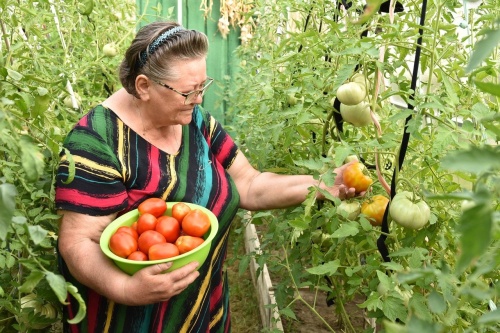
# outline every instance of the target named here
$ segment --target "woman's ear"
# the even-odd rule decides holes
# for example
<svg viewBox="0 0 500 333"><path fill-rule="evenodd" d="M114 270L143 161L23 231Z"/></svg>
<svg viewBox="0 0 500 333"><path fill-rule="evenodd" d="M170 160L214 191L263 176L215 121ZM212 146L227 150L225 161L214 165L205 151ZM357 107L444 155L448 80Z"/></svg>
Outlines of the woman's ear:
<svg viewBox="0 0 500 333"><path fill-rule="evenodd" d="M148 78L148 77L142 74L141 74L136 77L135 81L135 85L136 89L138 95L141 100L145 101L149 100L151 84L151 82Z"/></svg>

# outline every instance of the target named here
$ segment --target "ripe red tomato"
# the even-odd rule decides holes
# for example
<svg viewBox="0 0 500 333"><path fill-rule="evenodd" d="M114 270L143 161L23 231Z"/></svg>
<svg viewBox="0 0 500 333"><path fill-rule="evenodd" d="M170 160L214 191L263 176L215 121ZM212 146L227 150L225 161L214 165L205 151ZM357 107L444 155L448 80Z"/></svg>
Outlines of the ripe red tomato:
<svg viewBox="0 0 500 333"><path fill-rule="evenodd" d="M133 222L133 224L131 225L131 229L132 228L137 231L137 221Z"/></svg>
<svg viewBox="0 0 500 333"><path fill-rule="evenodd" d="M208 215L199 209L194 209L187 214L184 218L182 222L182 229L185 234L190 236L201 237L209 230L211 224Z"/></svg>
<svg viewBox="0 0 500 333"><path fill-rule="evenodd" d="M127 233L131 235L136 239L138 239L138 233L135 228L134 230L132 227L126 226L122 226L118 228L115 233L122 232L123 232Z"/></svg>
<svg viewBox="0 0 500 333"><path fill-rule="evenodd" d="M133 252L137 250L138 246L138 241L131 235L125 232L119 232L113 234L110 238L109 243L109 247L112 252L116 255L120 257L125 258Z"/></svg>
<svg viewBox="0 0 500 333"><path fill-rule="evenodd" d="M162 216L165 212L167 208L166 202L163 199L159 198L148 198L140 204L139 203L138 210L140 215L147 213L154 215L156 217Z"/></svg>
<svg viewBox="0 0 500 333"><path fill-rule="evenodd" d="M144 253L141 251L133 251L127 258L127 259L137 261L146 261L148 260L148 256Z"/></svg>
<svg viewBox="0 0 500 333"><path fill-rule="evenodd" d="M141 215L140 215L137 221L137 231L139 235L148 230L155 230L155 229L157 222L157 218L153 215L149 213L145 213Z"/></svg>
<svg viewBox="0 0 500 333"><path fill-rule="evenodd" d="M204 239L200 237L186 236L181 236L176 240L175 244L179 250L180 254L182 254L190 251L202 244L204 241Z"/></svg>
<svg viewBox="0 0 500 333"><path fill-rule="evenodd" d="M170 243L159 243L154 245L153 245L149 248L149 252L148 252L150 260L154 260L170 258L179 255L179 251L178 249L174 244Z"/></svg>
<svg viewBox="0 0 500 333"><path fill-rule="evenodd" d="M158 232L164 236L167 242L174 243L180 235L180 226L178 221L174 218L170 216L162 216L157 219L157 223L155 229Z"/></svg>
<svg viewBox="0 0 500 333"><path fill-rule="evenodd" d="M368 176L363 173L366 169L362 163L358 162L354 162L354 163L348 166L343 172L343 181L345 185L349 188L355 188L357 194L367 190L372 183L372 179Z"/></svg>
<svg viewBox="0 0 500 333"><path fill-rule="evenodd" d="M166 240L164 236L158 232L154 230L147 230L140 234L138 240L138 242L137 240L139 250L146 254L148 254L150 247L155 244L162 243L166 243Z"/></svg>
<svg viewBox="0 0 500 333"><path fill-rule="evenodd" d="M374 226L378 226L382 225L383 218L389 199L382 195L375 195L370 199L362 203L361 209L361 213L365 215L369 218L370 223Z"/></svg>
<svg viewBox="0 0 500 333"><path fill-rule="evenodd" d="M181 225L183 219L191 210L190 206L185 203L181 202L177 203L172 206L172 217L174 217L179 223L179 225Z"/></svg>

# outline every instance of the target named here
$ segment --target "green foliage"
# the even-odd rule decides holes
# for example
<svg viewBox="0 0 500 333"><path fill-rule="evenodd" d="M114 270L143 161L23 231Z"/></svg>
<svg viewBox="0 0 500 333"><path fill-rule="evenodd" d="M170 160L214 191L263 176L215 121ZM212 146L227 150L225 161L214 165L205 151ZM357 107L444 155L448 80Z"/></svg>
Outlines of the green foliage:
<svg viewBox="0 0 500 333"><path fill-rule="evenodd" d="M93 0L79 1L0 1L1 46L0 73L0 185L0 323L1 332L30 331L35 329L60 330L61 303L65 303L68 292L80 299L77 290L58 273L56 255L58 220L54 205L54 180L63 138L78 118L92 106L103 100L119 87L116 72L121 57L106 57L101 50L106 43L113 43L123 52L135 32L135 2L110 1L98 2ZM81 307L74 321L79 321L85 314L85 307Z"/></svg>
<svg viewBox="0 0 500 333"><path fill-rule="evenodd" d="M486 332L498 330L498 310L494 311L499 297L498 277L500 272L499 196L500 192L499 164L499 115L498 18L500 14L498 0L484 0L480 8L460 13L464 2L429 2L423 31L421 61L416 90L411 89L413 62L417 46L421 1L404 2L405 12L397 13L392 23L388 14L372 13L358 21L364 3L357 2L347 11L339 10L332 1L299 2L283 0L271 5L267 2L256 2L254 17L257 23L252 40L239 49L239 57L243 59L240 80L233 98L239 102L228 118L237 130L239 144L257 168L282 173L304 173L329 178L334 167L341 164L348 155L355 154L363 159L375 180L377 163L384 178L390 183L394 172L397 191L408 190L425 199L431 208L430 223L421 230L408 230L392 222L386 242L392 261L383 262L377 248L377 240L382 232L362 215L354 222L336 212L336 201L317 203L312 192L303 205L269 214L259 213L256 221L266 225L261 236L262 254L257 257L258 262L267 264L277 282L275 295L284 316L295 318L289 305L297 299L297 288L306 287L328 292L335 301L347 332L355 331L341 305L360 296L366 299L360 307L384 326L385 332ZM338 87L352 77L356 70L363 73L370 84L368 101L379 118L380 132L374 126L356 127L344 122L342 131L335 120L339 115L332 104ZM403 131L410 132L409 146L401 169L397 168ZM369 195L386 193L380 182L375 182ZM384 74L384 84L376 91L376 73L379 69ZM379 283L387 290L380 293ZM359 38L366 29L369 34Z"/></svg>

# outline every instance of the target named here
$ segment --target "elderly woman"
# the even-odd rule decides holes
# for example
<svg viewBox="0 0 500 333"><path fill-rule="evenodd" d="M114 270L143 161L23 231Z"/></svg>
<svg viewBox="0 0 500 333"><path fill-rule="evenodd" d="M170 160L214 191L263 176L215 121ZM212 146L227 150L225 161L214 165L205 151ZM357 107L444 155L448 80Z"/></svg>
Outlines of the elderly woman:
<svg viewBox="0 0 500 333"><path fill-rule="evenodd" d="M226 253L230 225L238 209L257 210L280 208L301 204L311 188L320 184L310 175L279 175L255 170L222 127L212 116L199 107L205 92L213 81L206 75L207 37L200 32L186 29L173 22L156 22L141 28L126 53L119 74L123 87L83 117L69 133L64 143L75 164L75 174L72 181L68 183L70 159L62 152L56 188L56 203L61 215L61 222L58 247L62 274L77 287L87 306L87 317L77 325L70 325L65 321L65 332L230 332L230 317L228 301L228 283L222 268ZM138 207L141 202L150 197L157 197L169 201L191 202L208 208L219 218L220 226L206 262L200 267L194 262L169 273L162 273L171 266L167 263L144 268L131 277L119 269L100 251L99 238L106 226L118 216ZM341 183L343 167L337 169L337 182L328 191L340 198L354 196L354 189L348 189ZM72 298L65 312L65 319L74 317L78 305Z"/></svg>

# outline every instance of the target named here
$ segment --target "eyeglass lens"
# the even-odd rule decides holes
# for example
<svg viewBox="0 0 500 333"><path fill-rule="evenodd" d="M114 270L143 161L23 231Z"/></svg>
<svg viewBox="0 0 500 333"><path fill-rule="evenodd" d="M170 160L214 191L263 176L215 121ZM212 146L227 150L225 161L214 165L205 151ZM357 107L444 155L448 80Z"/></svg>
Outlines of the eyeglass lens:
<svg viewBox="0 0 500 333"><path fill-rule="evenodd" d="M196 90L191 92L187 94L185 101L185 105L191 104L198 96L203 96L208 88L212 82L212 80L210 80L202 89Z"/></svg>

